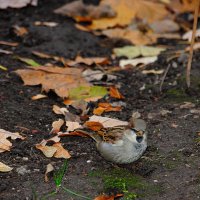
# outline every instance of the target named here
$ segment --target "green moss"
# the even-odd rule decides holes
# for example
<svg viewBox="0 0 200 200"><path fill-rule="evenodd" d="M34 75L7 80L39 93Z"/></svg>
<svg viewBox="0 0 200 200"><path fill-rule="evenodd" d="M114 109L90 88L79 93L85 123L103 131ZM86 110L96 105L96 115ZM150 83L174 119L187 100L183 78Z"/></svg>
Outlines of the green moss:
<svg viewBox="0 0 200 200"><path fill-rule="evenodd" d="M161 190L160 189L159 186L153 186L144 181L142 178L133 174L129 171L125 169L118 168L116 169L105 171L97 171L90 173L90 176L93 176L101 178L103 182L104 190L106 192L114 191L119 193L123 193L124 195L123 199L126 200L130 200L135 199L139 197L145 196L149 194L152 195L152 191L154 194Z"/></svg>

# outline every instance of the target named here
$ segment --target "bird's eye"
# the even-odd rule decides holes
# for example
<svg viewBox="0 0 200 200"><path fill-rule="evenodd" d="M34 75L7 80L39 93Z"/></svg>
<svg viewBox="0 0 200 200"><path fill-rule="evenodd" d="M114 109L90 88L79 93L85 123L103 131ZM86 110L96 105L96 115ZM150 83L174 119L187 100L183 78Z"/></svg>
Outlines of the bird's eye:
<svg viewBox="0 0 200 200"><path fill-rule="evenodd" d="M136 141L139 143L141 143L143 139L143 136L136 136Z"/></svg>

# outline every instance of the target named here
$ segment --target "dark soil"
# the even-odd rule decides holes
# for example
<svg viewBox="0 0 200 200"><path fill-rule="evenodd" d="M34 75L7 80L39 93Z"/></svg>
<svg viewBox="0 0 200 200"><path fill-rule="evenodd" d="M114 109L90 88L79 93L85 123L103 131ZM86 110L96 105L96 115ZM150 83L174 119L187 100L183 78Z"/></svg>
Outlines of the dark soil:
<svg viewBox="0 0 200 200"><path fill-rule="evenodd" d="M80 194L93 198L101 193L123 192L119 188L110 186L110 188L105 186L106 177L103 172L111 174L115 170L130 173L134 177L138 177L146 187L134 187L127 185L128 191L137 194L137 199L160 200L166 199L175 200L194 200L200 198L200 175L199 171L200 163L199 157L200 153L197 141L199 136L196 132L200 132L199 114L191 114L189 109L180 109L180 105L185 101L193 101L196 105L195 109L198 109L199 99L199 70L198 66L199 60L198 53L194 58L193 71L195 75L192 83L193 87L189 92L185 90L184 68L186 59L175 58L168 62L165 57L169 54L164 52L156 63L149 65L148 69L165 69L168 64L172 65L165 81L161 95L158 89L161 77L157 75L145 75L138 71L133 69L117 72L118 78L115 84L122 86L120 90L125 97L126 106L121 113L110 113L106 116L127 120L134 110L140 112L148 124L148 149L142 158L135 163L127 165L114 165L104 160L96 150L94 142L90 138L74 137L63 138L62 143L72 156L68 163L68 168L63 181L64 186ZM59 117L52 112L52 105L62 105L62 100L50 92L49 98L33 101L31 97L41 92L41 87L23 86L23 82L13 71L26 66L11 55L0 54L0 64L9 68L7 72L0 70L0 128L14 132L19 132L27 138L23 141L17 140L13 142L13 146L10 152L1 153L1 161L15 169L8 173L1 173L0 194L2 200L34 199L36 194L40 197L54 190L55 186L52 176L49 183L44 183L44 175L47 164L51 162L57 170L62 165L63 159L46 158L40 151L35 148L35 144L48 137L51 129L51 123ZM2 46L1 48L13 51L15 55L32 58L41 63L45 62L30 54L34 50L69 58L73 58L78 54L88 57L95 56L111 56L112 48L121 43L96 36L76 29L72 19L53 14L53 10L70 1L64 0L40 0L37 7L27 7L19 10L9 9L0 12L0 40L16 42L21 44L17 47L10 47ZM16 37L11 30L13 25L26 26L30 32L23 38ZM60 190L57 195L47 199L83 199ZM60 24L54 28L33 25L35 21L53 21ZM23 174L17 173L18 167L24 167L27 171ZM162 116L159 112L165 109L172 112ZM184 47L173 41L174 46L180 49ZM145 90L139 90L145 85ZM173 84L175 80L179 84ZM148 116L151 112L153 117ZM93 171L96 175L91 176ZM168 51L173 54L172 50Z"/></svg>

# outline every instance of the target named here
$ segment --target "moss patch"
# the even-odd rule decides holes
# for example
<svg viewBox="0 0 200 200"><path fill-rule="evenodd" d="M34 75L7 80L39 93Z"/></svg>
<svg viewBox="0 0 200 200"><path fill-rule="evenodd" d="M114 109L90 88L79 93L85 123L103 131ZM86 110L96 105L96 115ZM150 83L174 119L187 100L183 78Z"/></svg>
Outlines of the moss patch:
<svg viewBox="0 0 200 200"><path fill-rule="evenodd" d="M126 200L130 200L145 196L150 195L157 193L161 191L161 189L159 186L151 185L144 181L142 177L137 176L133 174L128 170L127 169L117 168L118 169L114 169L105 171L100 171L100 170L90 173L90 176L94 176L102 179L104 188L104 192L109 193L123 193L124 195L123 199Z"/></svg>

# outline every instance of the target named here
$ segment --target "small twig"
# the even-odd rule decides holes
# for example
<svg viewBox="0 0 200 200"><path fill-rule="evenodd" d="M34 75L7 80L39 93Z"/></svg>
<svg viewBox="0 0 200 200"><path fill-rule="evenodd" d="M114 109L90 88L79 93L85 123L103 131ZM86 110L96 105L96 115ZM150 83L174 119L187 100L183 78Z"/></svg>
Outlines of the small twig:
<svg viewBox="0 0 200 200"><path fill-rule="evenodd" d="M190 48L190 50L188 62L186 72L186 80L187 86L189 89L190 85L190 81L191 67L193 55L193 48L195 40L196 31L197 27L198 17L200 2L200 0L196 0L196 2L194 3L196 3L195 7L194 16L193 28L192 37Z"/></svg>
<svg viewBox="0 0 200 200"><path fill-rule="evenodd" d="M171 66L171 64L169 63L165 71L161 81L160 88L159 89L161 93L162 91L162 87L167 74Z"/></svg>

